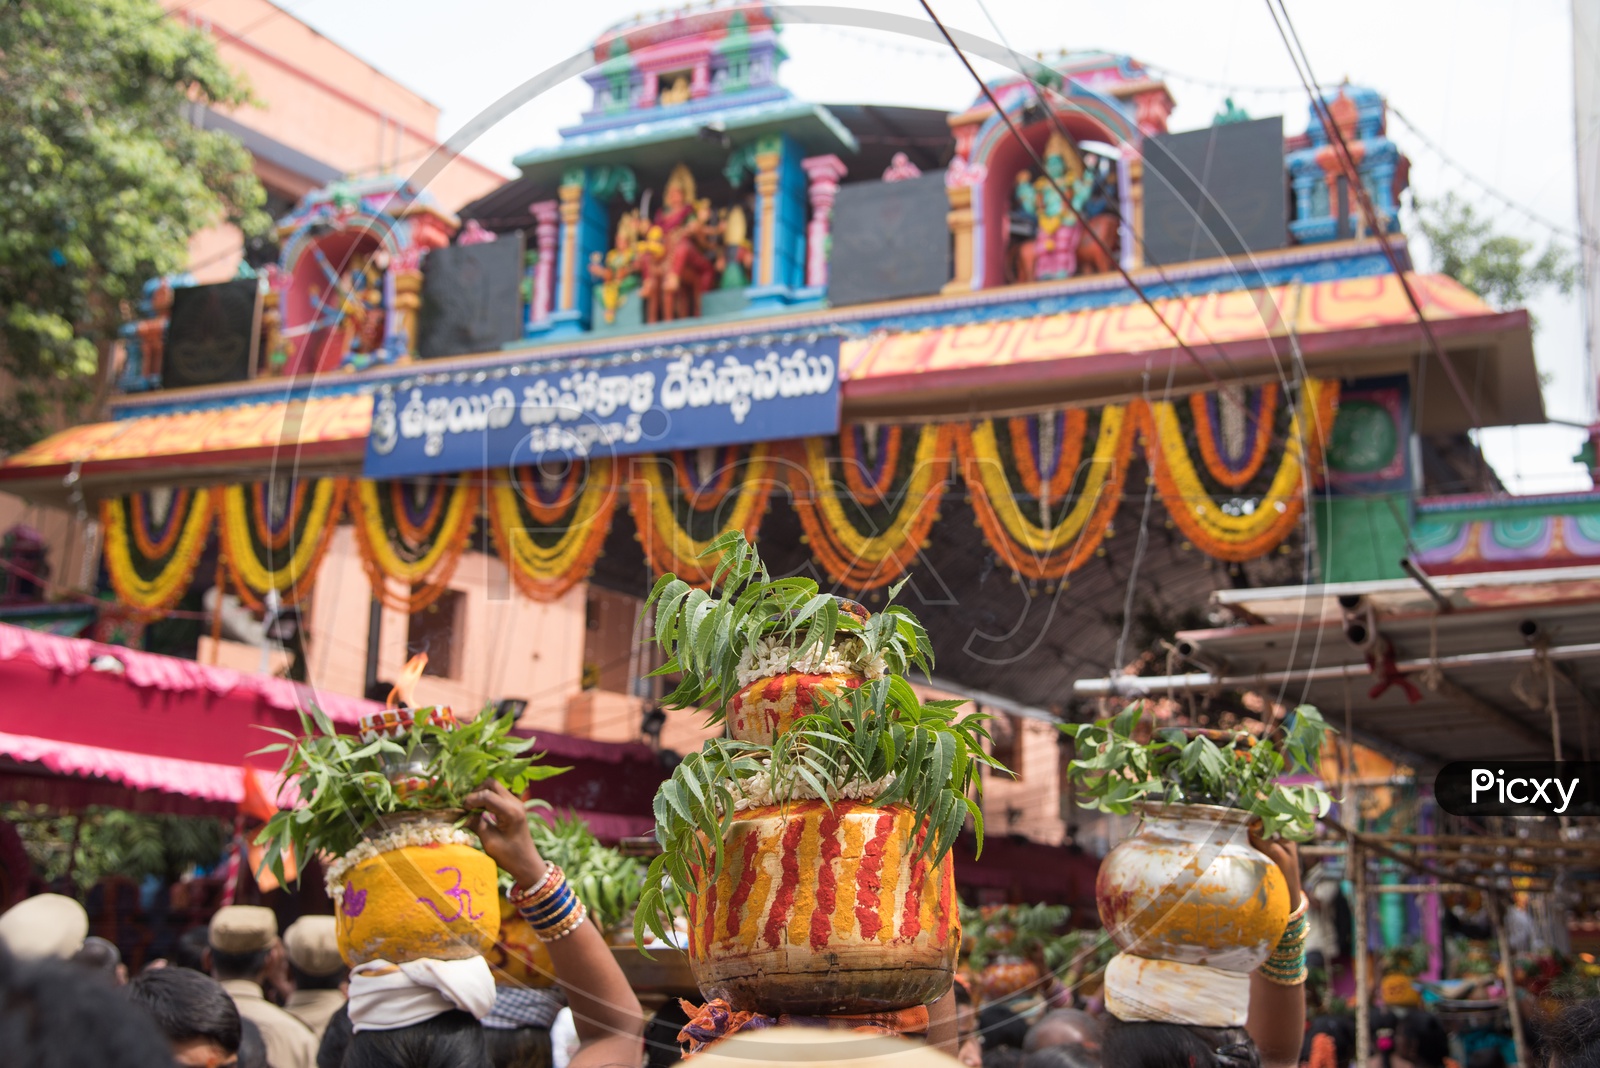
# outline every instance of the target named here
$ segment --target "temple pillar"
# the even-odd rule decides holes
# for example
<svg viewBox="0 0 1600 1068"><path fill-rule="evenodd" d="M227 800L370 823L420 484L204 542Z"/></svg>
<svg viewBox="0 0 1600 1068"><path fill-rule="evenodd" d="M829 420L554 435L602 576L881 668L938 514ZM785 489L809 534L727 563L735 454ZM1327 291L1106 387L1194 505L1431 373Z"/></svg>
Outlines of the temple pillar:
<svg viewBox="0 0 1600 1068"><path fill-rule="evenodd" d="M593 288L586 268L593 253L604 252L609 232L605 209L591 189L588 173L583 168L574 168L565 174L558 189L559 249L555 257L556 273L554 307L544 324L549 336L562 336L582 333L589 329Z"/></svg>
<svg viewBox="0 0 1600 1068"><path fill-rule="evenodd" d="M820 290L826 287L828 279L828 245L831 232L831 212L840 181L847 172L846 165L835 154L804 158L802 165L809 182L808 189L811 212L811 220L808 226L806 251L806 287Z"/></svg>
<svg viewBox="0 0 1600 1068"><path fill-rule="evenodd" d="M1119 198L1121 202L1120 241L1120 262L1125 271L1143 267L1143 163L1141 151L1133 145L1124 145L1118 173Z"/></svg>
<svg viewBox="0 0 1600 1068"><path fill-rule="evenodd" d="M560 213L560 203L554 199L531 204L529 210L536 221L535 244L537 255L526 325L531 328L549 319L554 288Z"/></svg>
<svg viewBox="0 0 1600 1068"><path fill-rule="evenodd" d="M943 288L942 292L949 294L970 292L973 287L973 264L974 256L972 196L973 186L969 184L951 184L947 183L947 192L950 208L947 219L953 242L953 254L952 258L953 278Z"/></svg>
<svg viewBox="0 0 1600 1068"><path fill-rule="evenodd" d="M756 204L754 255L754 283L746 293L752 306L780 306L788 304L805 282L804 248L806 201L806 174L802 167L797 144L785 135L774 135L760 139L754 151Z"/></svg>

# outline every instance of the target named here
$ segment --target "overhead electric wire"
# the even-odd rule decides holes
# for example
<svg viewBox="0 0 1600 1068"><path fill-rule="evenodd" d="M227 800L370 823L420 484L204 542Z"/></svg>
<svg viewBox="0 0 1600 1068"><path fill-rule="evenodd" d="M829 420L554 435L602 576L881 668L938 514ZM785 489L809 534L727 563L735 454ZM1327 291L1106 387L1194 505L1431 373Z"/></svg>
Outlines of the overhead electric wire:
<svg viewBox="0 0 1600 1068"><path fill-rule="evenodd" d="M1376 237L1403 290L1434 356L1438 359L1475 429L1482 429L1483 423L1476 404L1469 395L1451 359L1441 346L1427 318L1384 229L1379 226L1379 221L1342 130L1334 120L1312 71L1303 46L1282 1L1264 0L1314 110L1341 162L1350 187L1369 229Z"/></svg>

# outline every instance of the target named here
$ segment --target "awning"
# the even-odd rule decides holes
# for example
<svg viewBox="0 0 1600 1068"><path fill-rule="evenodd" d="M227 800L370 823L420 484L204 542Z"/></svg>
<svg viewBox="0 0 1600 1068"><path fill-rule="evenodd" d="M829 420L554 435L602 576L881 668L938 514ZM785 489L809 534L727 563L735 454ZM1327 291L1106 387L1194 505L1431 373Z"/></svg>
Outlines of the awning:
<svg viewBox="0 0 1600 1068"><path fill-rule="evenodd" d="M1112 306L847 339L840 353L841 396L845 420L922 421L1120 401L1143 394L1145 373L1154 367L1161 387L1183 392L1215 386L1143 304L1124 302ZM245 404L254 393L234 391L235 405L174 414L151 414L73 428L46 439L0 463L0 489L40 503L63 504L69 475L89 498L151 486L249 480L290 464L299 475L359 473L370 426L371 397L360 393ZM1393 274L1225 291L1157 302L1157 306L1218 381L1275 382L1293 363L1291 336L1310 374L1333 378L1416 372L1426 346L1399 279ZM1470 384L1483 425L1531 424L1545 420L1526 312L1497 312L1448 276L1412 274L1410 280L1434 333L1463 381ZM1426 433L1468 429L1473 423L1451 390L1439 387L1422 396L1415 425ZM440 369L460 372L570 354L555 348L436 361ZM925 298L871 308L881 321L945 311L955 318L960 310ZM761 330L816 329L821 323L803 317L762 321ZM401 367L363 376L374 383L416 371ZM1422 372L1441 384L1446 376L1430 355ZM571 356L605 355L587 340ZM630 352L643 337L609 343ZM209 394L195 402L217 404ZM181 402L177 393L159 399Z"/></svg>
<svg viewBox="0 0 1600 1068"><path fill-rule="evenodd" d="M1548 699L1553 685L1565 759L1586 758L1600 741L1600 566L1434 577L1431 592L1410 579L1217 592L1212 599L1254 625L1179 633L1186 675L1081 680L1074 688L1081 698L1108 692L1152 694L1253 690L1290 705L1309 701L1340 731L1348 717L1358 739L1427 772L1455 760L1551 760L1555 747Z"/></svg>
<svg viewBox="0 0 1600 1068"><path fill-rule="evenodd" d="M183 812L230 812L243 796L243 766L255 767L269 793L276 790L281 754L248 755L278 739L259 728L272 727L300 733L299 709L317 705L335 722L349 727L381 705L285 681L79 639L63 638L0 623L0 785L0 798L66 807L99 804ZM578 812L603 841L644 834L653 830L652 797L666 771L653 750L641 744L607 743L540 732L535 747L547 763L573 770L537 784L534 793L557 809Z"/></svg>
<svg viewBox="0 0 1600 1068"><path fill-rule="evenodd" d="M69 491L65 481L76 471L81 489L92 498L107 492L158 485L210 484L225 476L230 482L278 466L293 467L300 476L359 469L370 427L372 397L356 394L320 398L270 401L255 404L154 415L77 426L53 435L7 458L0 466L0 488L42 503L62 503Z"/></svg>
<svg viewBox="0 0 1600 1068"><path fill-rule="evenodd" d="M841 359L847 413L860 418L916 418L981 410L1026 409L1048 403L1093 403L1141 395L1145 373L1154 369L1156 387L1180 389L1205 388L1211 381L1178 346L1147 305L1126 303L1091 310L884 335L845 349ZM1386 275L1234 290L1155 302L1163 317L1218 380L1275 380L1292 364L1291 335L1310 373L1331 378L1414 372L1426 342L1398 277ZM1427 321L1461 377L1479 392L1474 399L1485 426L1537 423L1545 420L1526 312L1498 313L1453 279L1442 275L1408 274ZM1469 428L1472 423L1457 399L1443 387L1430 390L1417 424L1423 432ZM1445 375L1430 356L1428 374Z"/></svg>

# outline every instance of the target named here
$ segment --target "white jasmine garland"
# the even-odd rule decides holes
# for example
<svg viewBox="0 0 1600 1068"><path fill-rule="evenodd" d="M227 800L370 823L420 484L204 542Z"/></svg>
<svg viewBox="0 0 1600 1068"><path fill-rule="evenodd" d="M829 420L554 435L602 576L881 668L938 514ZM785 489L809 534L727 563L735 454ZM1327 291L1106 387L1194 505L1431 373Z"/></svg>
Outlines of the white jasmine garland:
<svg viewBox="0 0 1600 1068"><path fill-rule="evenodd" d="M744 651L737 670L737 680L741 687L756 680L789 672L819 675L839 675L858 674L869 680L881 678L887 670L882 653L867 655L865 643L860 637L852 636L839 639L828 649L821 651L814 648L801 655L782 636L767 636L759 639Z"/></svg>
<svg viewBox="0 0 1600 1068"><path fill-rule="evenodd" d="M795 801L815 799L833 802L844 800L859 801L871 801L891 789L895 781L895 774L891 772L878 780L866 781L856 777L829 784L828 796L823 797L803 778L796 774L776 783L770 771L770 761L763 761L769 770L765 773L736 780L723 780L721 784L734 796L734 812Z"/></svg>
<svg viewBox="0 0 1600 1068"><path fill-rule="evenodd" d="M446 823L432 823L408 826L363 841L352 850L330 863L325 873L325 888L330 898L337 901L342 896L344 876L353 867L380 854L404 848L434 845L462 845L477 847L479 841L469 832Z"/></svg>

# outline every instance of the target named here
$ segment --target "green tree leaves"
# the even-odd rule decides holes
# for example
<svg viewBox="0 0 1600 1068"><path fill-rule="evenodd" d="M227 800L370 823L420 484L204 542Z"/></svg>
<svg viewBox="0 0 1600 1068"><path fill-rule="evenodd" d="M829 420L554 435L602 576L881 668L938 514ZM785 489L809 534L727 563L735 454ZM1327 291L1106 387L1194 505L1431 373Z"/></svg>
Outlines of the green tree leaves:
<svg viewBox="0 0 1600 1068"><path fill-rule="evenodd" d="M1508 309L1525 303L1534 293L1549 288L1563 294L1570 293L1577 284L1578 268L1574 258L1560 246L1550 245L1535 256L1533 242L1496 232L1493 221L1480 215L1472 205L1452 192L1439 199L1416 199L1419 223L1430 246L1433 268L1457 280L1498 309Z"/></svg>
<svg viewBox="0 0 1600 1068"><path fill-rule="evenodd" d="M129 318L144 281L183 269L193 233L215 223L234 222L253 235L271 224L261 209L265 199L248 153L228 135L196 127L188 118L201 105L247 103L248 91L220 62L208 36L166 15L157 0L8 0L0 17L0 351L0 367L14 387L0 393L0 451L25 446L43 432L53 411L64 405L69 412L89 398L99 357L108 351L118 323Z"/></svg>

